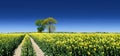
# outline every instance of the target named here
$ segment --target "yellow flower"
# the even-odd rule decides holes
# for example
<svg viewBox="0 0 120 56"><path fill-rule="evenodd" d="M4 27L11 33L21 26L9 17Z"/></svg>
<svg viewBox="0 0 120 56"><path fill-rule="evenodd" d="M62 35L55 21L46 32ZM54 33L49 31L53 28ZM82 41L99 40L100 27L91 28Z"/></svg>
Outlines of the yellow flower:
<svg viewBox="0 0 120 56"><path fill-rule="evenodd" d="M87 52L89 56L90 54L89 50L88 52Z"/></svg>
<svg viewBox="0 0 120 56"><path fill-rule="evenodd" d="M96 48L94 48L94 51L96 51Z"/></svg>

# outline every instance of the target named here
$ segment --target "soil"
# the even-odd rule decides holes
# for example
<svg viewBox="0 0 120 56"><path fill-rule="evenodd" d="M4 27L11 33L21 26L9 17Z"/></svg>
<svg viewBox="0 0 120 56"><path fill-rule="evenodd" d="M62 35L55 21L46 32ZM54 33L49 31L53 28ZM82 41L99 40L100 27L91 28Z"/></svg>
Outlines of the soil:
<svg viewBox="0 0 120 56"><path fill-rule="evenodd" d="M44 56L44 53L43 52L35 42L31 37L30 37L32 44L34 50L36 54L36 56Z"/></svg>

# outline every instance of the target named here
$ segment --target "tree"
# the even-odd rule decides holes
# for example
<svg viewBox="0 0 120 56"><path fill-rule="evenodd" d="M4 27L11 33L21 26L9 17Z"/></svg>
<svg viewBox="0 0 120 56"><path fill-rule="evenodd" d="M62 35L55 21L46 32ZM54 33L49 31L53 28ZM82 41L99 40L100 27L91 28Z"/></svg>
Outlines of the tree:
<svg viewBox="0 0 120 56"><path fill-rule="evenodd" d="M44 20L36 20L36 23L35 21L36 26L38 26L38 28L37 28L38 32L40 32L44 31L45 27L45 26L46 25L42 24Z"/></svg>
<svg viewBox="0 0 120 56"><path fill-rule="evenodd" d="M57 22L53 17L49 17L45 19L42 24L45 25L49 26L48 27L48 32L51 33L55 31L55 26L53 25L57 23Z"/></svg>

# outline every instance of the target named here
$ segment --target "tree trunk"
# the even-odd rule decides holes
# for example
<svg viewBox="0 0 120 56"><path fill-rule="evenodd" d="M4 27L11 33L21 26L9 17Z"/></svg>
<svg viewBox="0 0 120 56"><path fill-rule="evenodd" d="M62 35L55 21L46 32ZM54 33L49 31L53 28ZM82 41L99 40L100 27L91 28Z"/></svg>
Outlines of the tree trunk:
<svg viewBox="0 0 120 56"><path fill-rule="evenodd" d="M49 26L49 33L51 33L51 26Z"/></svg>

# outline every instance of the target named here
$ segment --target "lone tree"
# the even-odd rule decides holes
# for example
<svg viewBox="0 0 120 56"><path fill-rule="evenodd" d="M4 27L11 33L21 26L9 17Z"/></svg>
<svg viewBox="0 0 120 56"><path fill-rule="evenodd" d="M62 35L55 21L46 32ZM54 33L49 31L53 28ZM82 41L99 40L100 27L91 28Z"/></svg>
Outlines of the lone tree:
<svg viewBox="0 0 120 56"><path fill-rule="evenodd" d="M55 31L55 26L53 25L57 23L57 22L53 17L49 17L45 19L42 24L47 26L48 28L48 32L51 33Z"/></svg>
<svg viewBox="0 0 120 56"><path fill-rule="evenodd" d="M43 23L44 20L36 20L35 24L37 24L35 25L39 27L37 28L38 32L40 32L44 31L45 27L45 25Z"/></svg>

